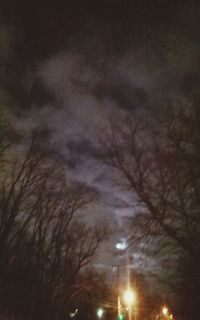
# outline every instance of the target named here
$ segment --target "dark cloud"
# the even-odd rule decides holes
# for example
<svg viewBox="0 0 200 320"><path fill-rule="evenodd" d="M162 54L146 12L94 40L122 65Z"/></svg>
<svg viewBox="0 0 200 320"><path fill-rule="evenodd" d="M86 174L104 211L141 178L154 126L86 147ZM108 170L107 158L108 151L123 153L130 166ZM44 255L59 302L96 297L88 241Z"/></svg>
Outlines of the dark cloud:
<svg viewBox="0 0 200 320"><path fill-rule="evenodd" d="M75 170L78 163L78 161L77 157L71 155L69 156L65 156L64 158L64 162L70 170L73 170L71 171Z"/></svg>
<svg viewBox="0 0 200 320"><path fill-rule="evenodd" d="M189 18L190 24L185 16L186 12L189 16L190 11L196 12L195 2L198 7L197 1L175 0L165 0L161 1L155 0L125 0L121 1L117 0L89 0L49 1L45 0L41 1L31 0L29 1L21 0L19 6L19 1L15 0L3 0L2 10L9 23L13 23L16 27L20 35L18 44L16 48L20 53L20 59L26 64L32 64L37 60L46 58L60 50L68 50L72 38L81 41L89 35L96 34L97 39L98 37L106 39L109 32L113 40L113 49L118 50L128 43L130 46L137 45L143 41L147 42L153 33L155 35L154 39L158 39L158 34L170 32L175 32L181 28L189 33L191 29L196 28Z"/></svg>
<svg viewBox="0 0 200 320"><path fill-rule="evenodd" d="M80 140L74 139L69 139L67 142L66 146L69 151L74 154L85 154L89 152L91 148L91 143L88 139L82 138L78 139Z"/></svg>
<svg viewBox="0 0 200 320"><path fill-rule="evenodd" d="M25 108L31 103L40 104L45 103L52 98L41 83L36 82L33 86L31 93L28 97L24 93L23 83L27 70L35 71L39 63L49 60L60 52L84 55L83 66L94 68L94 73L88 79L94 81L94 76L109 68L116 58L115 64L119 62L119 58L127 54L131 57L135 57L137 49L142 48L143 54L138 53L137 62L142 67L149 66L153 69L164 66L169 67L170 62L174 64L174 73L182 67L185 62L178 52L179 60L173 61L173 56L179 46L184 55L185 48L192 48L197 51L200 32L198 25L199 18L198 14L199 5L197 1L175 0L152 1L146 0L91 0L57 1L20 1L20 6L18 0L2 0L2 15L8 26L12 25L14 37L12 58L9 62L8 71L8 86L20 107ZM138 105L145 105L149 103L146 88L142 86L133 80L131 84L127 83L121 83L117 84L102 85L100 89L96 89L96 96L109 98L128 111ZM188 59L192 60L194 54L188 53Z"/></svg>
<svg viewBox="0 0 200 320"><path fill-rule="evenodd" d="M18 80L15 76L8 78L4 81L4 86L9 93L10 93L13 98L14 102L11 107L16 114L20 115L20 111L29 112L32 108L39 109L48 104L56 103L56 98L54 94L48 90L47 86L45 85L43 81L33 75L31 80L25 75Z"/></svg>
<svg viewBox="0 0 200 320"><path fill-rule="evenodd" d="M38 78L36 78L33 83L28 93L27 93L30 104L34 104L35 106L40 107L46 104L51 103L55 103L55 95L47 89L47 88L42 81Z"/></svg>
<svg viewBox="0 0 200 320"><path fill-rule="evenodd" d="M115 103L121 108L131 112L138 108L146 107L149 102L148 95L144 88L135 86L133 84L129 83L117 82L119 83L111 83L107 85L105 84L100 84L95 88L94 93L97 98L101 100L106 98L110 99Z"/></svg>
<svg viewBox="0 0 200 320"><path fill-rule="evenodd" d="M193 73L189 72L183 76L180 87L181 91L187 93L185 94L190 94L197 91L200 87L200 74L195 74Z"/></svg>

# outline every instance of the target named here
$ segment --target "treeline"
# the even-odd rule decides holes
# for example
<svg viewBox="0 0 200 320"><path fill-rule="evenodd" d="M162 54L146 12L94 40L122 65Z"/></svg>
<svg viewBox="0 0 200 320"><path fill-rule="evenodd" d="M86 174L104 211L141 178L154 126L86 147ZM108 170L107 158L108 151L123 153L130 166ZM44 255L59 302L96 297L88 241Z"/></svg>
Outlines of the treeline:
<svg viewBox="0 0 200 320"><path fill-rule="evenodd" d="M87 226L81 211L86 209L96 197L95 192L84 185L79 183L67 182L66 170L50 151L41 152L34 137L28 147L24 145L21 149L11 146L2 136L0 148L0 313L13 316L20 319L66 319L70 317L70 310L78 308L74 303L74 298L78 299L79 295L84 293L85 300L91 293L89 287L84 291L84 283L87 278L87 267L99 245L105 238L107 234L105 226L99 223L93 227ZM91 284L93 276L90 272Z"/></svg>

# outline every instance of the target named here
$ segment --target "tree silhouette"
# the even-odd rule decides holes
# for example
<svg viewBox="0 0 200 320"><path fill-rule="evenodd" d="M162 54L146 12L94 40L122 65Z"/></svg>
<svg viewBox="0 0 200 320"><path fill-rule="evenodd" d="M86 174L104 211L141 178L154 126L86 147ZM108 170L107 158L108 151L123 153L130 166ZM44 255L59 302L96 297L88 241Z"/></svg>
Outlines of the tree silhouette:
<svg viewBox="0 0 200 320"><path fill-rule="evenodd" d="M197 99L191 103L183 100L157 114L153 114L146 122L143 118L126 119L121 123L112 123L107 137L102 141L97 154L98 158L112 168L117 186L133 195L134 200L133 209L133 216L129 221L132 235L130 240L134 243L141 242L145 255L158 253L162 264L162 274L166 274L167 282L172 281L179 297L183 294L182 286L187 282L181 275L179 266L183 256L187 266L191 268L187 275L192 281L190 306L186 306L187 312L191 319L196 319L192 313L193 307L200 304L196 292L200 282L198 269L200 265L200 216L199 212L200 206L200 165L200 143L199 139L200 133L200 122Z"/></svg>
<svg viewBox="0 0 200 320"><path fill-rule="evenodd" d="M89 227L84 221L83 209L87 208L96 197L96 193L85 185L74 182L67 182L65 168L46 153L41 153L39 148L35 148L35 141L33 140L30 147L17 153L17 148L8 151L3 149L1 157L0 206L0 245L1 257L0 261L1 305L2 310L27 319L62 319L66 317L68 301L74 293L75 284L80 273L90 262L99 245L104 239L107 234L107 228L102 224L98 223L93 227Z"/></svg>

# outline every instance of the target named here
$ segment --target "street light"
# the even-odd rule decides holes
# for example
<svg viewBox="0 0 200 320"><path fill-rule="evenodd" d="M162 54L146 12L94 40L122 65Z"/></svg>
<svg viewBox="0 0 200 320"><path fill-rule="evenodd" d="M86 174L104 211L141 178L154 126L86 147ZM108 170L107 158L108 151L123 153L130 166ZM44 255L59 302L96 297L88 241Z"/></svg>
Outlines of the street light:
<svg viewBox="0 0 200 320"><path fill-rule="evenodd" d="M127 305L128 309L128 319L131 320L132 316L132 305L135 304L135 308L134 317L135 320L137 316L136 307L136 301L137 299L135 291L134 292L131 288L127 288L129 289L125 290L123 297L124 299L124 303Z"/></svg>
<svg viewBox="0 0 200 320"><path fill-rule="evenodd" d="M137 302L136 301L136 295L134 291L129 288L124 292L123 298L124 298L125 305L126 303L129 308L133 303Z"/></svg>
<svg viewBox="0 0 200 320"><path fill-rule="evenodd" d="M162 312L164 316L167 316L168 312L168 308L167 307L163 307Z"/></svg>
<svg viewBox="0 0 200 320"><path fill-rule="evenodd" d="M97 309L97 315L99 319L101 319L103 315L104 311L102 308L98 308L100 309Z"/></svg>

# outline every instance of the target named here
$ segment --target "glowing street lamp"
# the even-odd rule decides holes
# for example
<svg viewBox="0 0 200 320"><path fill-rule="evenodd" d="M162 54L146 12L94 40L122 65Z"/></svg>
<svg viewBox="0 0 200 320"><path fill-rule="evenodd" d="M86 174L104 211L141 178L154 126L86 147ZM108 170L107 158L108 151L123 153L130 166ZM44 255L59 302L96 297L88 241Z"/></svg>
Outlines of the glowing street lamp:
<svg viewBox="0 0 200 320"><path fill-rule="evenodd" d="M104 311L102 308L99 308L97 311L97 315L99 319L101 319L103 315Z"/></svg>
<svg viewBox="0 0 200 320"><path fill-rule="evenodd" d="M168 308L167 307L163 307L162 312L163 315L166 316L168 315Z"/></svg>
<svg viewBox="0 0 200 320"><path fill-rule="evenodd" d="M137 316L136 309L136 295L135 291L134 291L130 288L129 288L124 292L123 299L125 304L127 305L128 309L128 319L131 320L132 318L132 305L135 304L135 308L134 317L135 320Z"/></svg>
<svg viewBox="0 0 200 320"><path fill-rule="evenodd" d="M136 295L134 291L129 288L130 289L128 289L125 291L123 296L125 304L129 307L136 302Z"/></svg>

